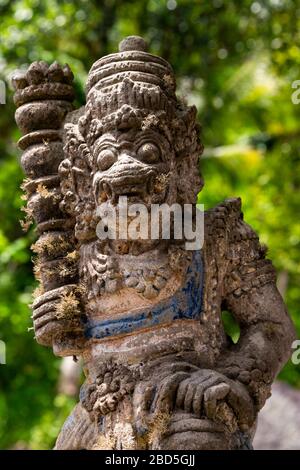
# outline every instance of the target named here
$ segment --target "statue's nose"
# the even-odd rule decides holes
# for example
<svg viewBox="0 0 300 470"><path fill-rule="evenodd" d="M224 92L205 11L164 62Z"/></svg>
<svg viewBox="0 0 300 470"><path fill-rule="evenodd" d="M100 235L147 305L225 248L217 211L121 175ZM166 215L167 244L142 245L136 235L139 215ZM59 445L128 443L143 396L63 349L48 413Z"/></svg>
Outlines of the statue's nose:
<svg viewBox="0 0 300 470"><path fill-rule="evenodd" d="M135 159L133 154L128 152L124 152L124 151L120 153L118 157L118 163L125 165L136 164L136 159Z"/></svg>

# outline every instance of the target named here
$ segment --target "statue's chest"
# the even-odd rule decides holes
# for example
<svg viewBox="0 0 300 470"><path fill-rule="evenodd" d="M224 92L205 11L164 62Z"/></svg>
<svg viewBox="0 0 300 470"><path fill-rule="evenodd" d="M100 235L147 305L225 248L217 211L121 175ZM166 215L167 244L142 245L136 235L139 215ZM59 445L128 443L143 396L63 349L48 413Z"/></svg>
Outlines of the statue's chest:
<svg viewBox="0 0 300 470"><path fill-rule="evenodd" d="M179 320L196 320L200 318L203 307L204 287L204 269L202 255L201 251L196 251L192 253L191 260L183 276L178 281L178 277L174 276L169 279L161 294L152 299L144 299L142 295L138 295L134 287L129 286L117 293L100 298L96 308L94 307L94 314L89 317L85 327L85 333L86 337L99 339L107 337L113 337L124 334L133 333L152 327L165 326Z"/></svg>

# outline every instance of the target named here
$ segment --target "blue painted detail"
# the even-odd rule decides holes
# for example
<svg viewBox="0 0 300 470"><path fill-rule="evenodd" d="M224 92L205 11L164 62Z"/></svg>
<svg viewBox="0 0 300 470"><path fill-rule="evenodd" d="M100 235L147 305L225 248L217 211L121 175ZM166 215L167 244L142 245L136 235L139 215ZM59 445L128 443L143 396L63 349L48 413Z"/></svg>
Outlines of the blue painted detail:
<svg viewBox="0 0 300 470"><path fill-rule="evenodd" d="M141 311L130 314L126 313L123 317L115 319L95 320L89 320L85 325L85 335L88 339L92 338L100 339L109 336L114 336L132 332L142 328L168 323L174 320L183 319L189 319L194 320L200 318L203 300L204 280L204 271L201 251L194 251L192 257L192 261L186 272L186 281L184 286L176 291L173 296Z"/></svg>

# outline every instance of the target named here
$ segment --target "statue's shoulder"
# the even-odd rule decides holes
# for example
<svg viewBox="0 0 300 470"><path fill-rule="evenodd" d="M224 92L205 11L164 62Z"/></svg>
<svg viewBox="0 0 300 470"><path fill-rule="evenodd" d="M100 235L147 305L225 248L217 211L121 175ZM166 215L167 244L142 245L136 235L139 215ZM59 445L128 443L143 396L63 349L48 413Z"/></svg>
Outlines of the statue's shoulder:
<svg viewBox="0 0 300 470"><path fill-rule="evenodd" d="M205 212L205 228L204 232L205 245L210 245L215 247L216 251L221 251L223 256L225 250L227 253L226 257L235 258L243 256L245 258L262 256L262 252L267 249L260 245L258 235L252 227L244 221L241 198L231 198L225 200L221 203Z"/></svg>
<svg viewBox="0 0 300 470"><path fill-rule="evenodd" d="M242 210L242 203L241 198L232 198L226 199L215 207L205 211L205 226L207 234L210 234L218 237L224 237L226 232L236 239L243 238L258 238L257 234L249 225L245 223Z"/></svg>
<svg viewBox="0 0 300 470"><path fill-rule="evenodd" d="M227 199L219 205L205 213L205 221L204 254L207 265L216 267L216 272L221 273L223 280L223 293L225 297L232 294L237 297L250 290L271 282L274 283L276 279L275 271L270 260L265 258L267 247L261 244L258 236L251 226L244 221L240 198Z"/></svg>

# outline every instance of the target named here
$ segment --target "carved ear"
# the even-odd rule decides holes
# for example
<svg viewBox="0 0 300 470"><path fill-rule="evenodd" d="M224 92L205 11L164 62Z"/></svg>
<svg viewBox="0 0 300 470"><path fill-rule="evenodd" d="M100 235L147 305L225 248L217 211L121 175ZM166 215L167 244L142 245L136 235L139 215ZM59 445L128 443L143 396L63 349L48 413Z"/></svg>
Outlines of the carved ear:
<svg viewBox="0 0 300 470"><path fill-rule="evenodd" d="M196 120L196 116L197 110L195 106L188 107L182 104L177 114L178 118L174 120L174 145L177 156L177 172L180 176L177 181L178 199L178 203L195 203L199 192L203 188L204 182L200 172L199 163L199 158L203 151L203 146L200 139L200 127Z"/></svg>
<svg viewBox="0 0 300 470"><path fill-rule="evenodd" d="M62 161L59 167L59 173L61 181L61 189L64 196L64 202L63 200L64 209L74 214L76 203L77 203L88 198L88 191L90 187L91 171L90 161L91 159L90 152L86 143L78 128L78 125L69 123L65 125L65 140L64 153L66 158Z"/></svg>
<svg viewBox="0 0 300 470"><path fill-rule="evenodd" d="M91 162L90 151L88 147L84 137L79 130L79 126L76 124L71 124L69 123L64 126L65 132L65 144L64 149L66 156L74 162L75 158L81 159L89 167Z"/></svg>
<svg viewBox="0 0 300 470"><path fill-rule="evenodd" d="M88 146L83 136L80 132L77 124L71 124L69 123L65 125L65 144L64 148L65 158L60 165L59 170L61 181L61 189L63 196L62 207L76 219L75 232L76 239L84 239L89 238L94 235L95 204L93 196L92 185L92 168L91 164L92 157Z"/></svg>

